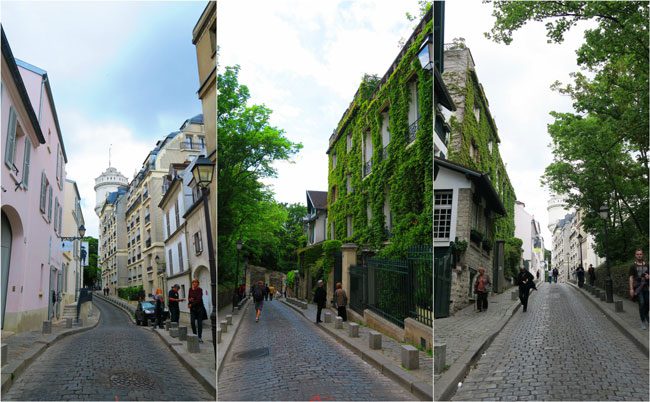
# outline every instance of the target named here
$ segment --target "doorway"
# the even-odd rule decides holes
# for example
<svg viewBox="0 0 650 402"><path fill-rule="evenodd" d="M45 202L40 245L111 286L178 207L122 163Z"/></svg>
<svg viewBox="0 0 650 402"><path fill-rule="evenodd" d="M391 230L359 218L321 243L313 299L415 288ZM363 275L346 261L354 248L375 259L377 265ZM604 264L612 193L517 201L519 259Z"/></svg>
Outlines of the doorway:
<svg viewBox="0 0 650 402"><path fill-rule="evenodd" d="M4 327L5 310L8 290L8 282L11 258L12 238L12 230L8 219L4 212L2 212L1 221L1 263L2 293L2 300L1 298L2 306L2 319L1 323L3 329Z"/></svg>

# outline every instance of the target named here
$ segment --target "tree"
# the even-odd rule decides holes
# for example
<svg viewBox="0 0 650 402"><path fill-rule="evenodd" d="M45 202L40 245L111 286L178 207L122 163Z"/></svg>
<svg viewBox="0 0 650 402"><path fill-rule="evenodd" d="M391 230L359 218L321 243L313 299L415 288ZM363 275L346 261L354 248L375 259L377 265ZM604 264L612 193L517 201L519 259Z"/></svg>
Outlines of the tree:
<svg viewBox="0 0 650 402"><path fill-rule="evenodd" d="M82 241L88 242L89 248L87 255L88 266L84 267L83 286L88 287L94 286L98 281L101 276L101 271L97 264L98 252L98 239L88 236L89 237L84 237Z"/></svg>
<svg viewBox="0 0 650 402"><path fill-rule="evenodd" d="M218 247L219 283L231 282L235 279L237 251L235 247L237 241L241 239L247 240L247 250L252 258L263 257L255 253L261 249L251 247L256 241L268 252L273 252L276 239L267 235L277 231L284 221L285 217L275 204L272 192L262 183L260 179L276 176L276 171L272 163L281 160L288 160L301 149L301 144L289 141L284 135L284 131L269 124L271 110L263 105L246 105L250 96L248 88L238 82L239 66L225 67L223 74L218 74L217 81L219 95L217 123L218 127L218 192L217 201L219 214L218 223Z"/></svg>
<svg viewBox="0 0 650 402"><path fill-rule="evenodd" d="M597 214L603 204L610 208L608 244L610 260L628 259L635 247L648 244L648 157L649 139L648 23L649 19L648 2L592 2L588 1L550 2L515 2L495 1L493 14L496 18L494 26L486 36L498 42L511 43L513 33L529 21L546 21L548 42L562 43L565 33L580 21L588 20L596 23L595 28L585 30L583 43L577 51L577 61L583 72L572 73L573 84L565 85L555 82L552 88L572 98L575 113L550 112L556 121L548 127L552 140L554 160L547 168L541 182L555 192L567 195L569 206L581 209L585 212L583 227L595 235L599 254L604 255L604 221Z"/></svg>

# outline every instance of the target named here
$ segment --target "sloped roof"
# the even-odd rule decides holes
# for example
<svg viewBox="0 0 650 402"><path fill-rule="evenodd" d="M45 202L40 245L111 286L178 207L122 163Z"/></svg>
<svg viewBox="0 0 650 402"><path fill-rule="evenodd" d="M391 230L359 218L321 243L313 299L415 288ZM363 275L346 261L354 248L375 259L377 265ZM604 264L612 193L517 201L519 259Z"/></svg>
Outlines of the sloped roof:
<svg viewBox="0 0 650 402"><path fill-rule="evenodd" d="M327 191L318 191L308 190L306 195L316 209L320 209L327 210Z"/></svg>

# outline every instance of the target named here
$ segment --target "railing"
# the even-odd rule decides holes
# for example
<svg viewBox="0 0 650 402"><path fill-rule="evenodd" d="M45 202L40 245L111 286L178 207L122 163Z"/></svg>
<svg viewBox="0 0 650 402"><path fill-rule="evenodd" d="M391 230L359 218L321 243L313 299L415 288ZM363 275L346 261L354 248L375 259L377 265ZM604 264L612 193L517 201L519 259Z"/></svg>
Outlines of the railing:
<svg viewBox="0 0 650 402"><path fill-rule="evenodd" d="M365 162L363 166L363 177L365 177L370 174L370 173L372 170L372 160L368 160L370 161Z"/></svg>
<svg viewBox="0 0 650 402"><path fill-rule="evenodd" d="M201 150L205 149L205 145L198 143L194 143L182 142L180 148L180 149L195 150Z"/></svg>
<svg viewBox="0 0 650 402"><path fill-rule="evenodd" d="M417 131L419 126L419 121L420 119L417 120L409 125L409 129L408 133L407 144L413 142L416 138Z"/></svg>

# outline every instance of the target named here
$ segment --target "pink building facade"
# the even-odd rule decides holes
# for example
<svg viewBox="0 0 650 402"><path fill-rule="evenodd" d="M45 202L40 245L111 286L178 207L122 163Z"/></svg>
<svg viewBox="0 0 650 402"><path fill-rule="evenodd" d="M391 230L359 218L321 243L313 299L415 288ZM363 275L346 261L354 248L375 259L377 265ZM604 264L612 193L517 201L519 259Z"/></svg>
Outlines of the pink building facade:
<svg viewBox="0 0 650 402"><path fill-rule="evenodd" d="M2 216L2 267L0 297L2 305L2 330L20 332L40 329L44 320L62 315L62 309L58 301L63 277L61 244L60 240L64 199L66 154L51 90L46 72L14 58L3 29L2 32L1 107L1 186L0 196Z"/></svg>

